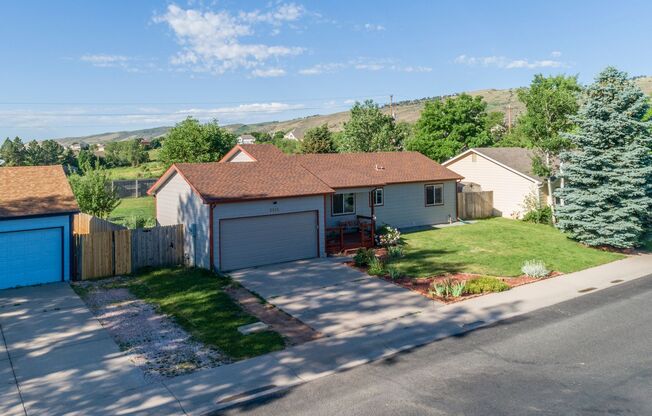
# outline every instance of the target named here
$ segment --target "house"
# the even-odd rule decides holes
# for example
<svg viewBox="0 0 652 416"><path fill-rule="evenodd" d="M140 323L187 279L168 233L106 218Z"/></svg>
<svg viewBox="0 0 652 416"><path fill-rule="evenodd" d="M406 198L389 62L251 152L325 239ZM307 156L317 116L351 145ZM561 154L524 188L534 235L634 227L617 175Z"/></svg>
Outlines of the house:
<svg viewBox="0 0 652 416"><path fill-rule="evenodd" d="M456 221L456 184L462 177L416 152L287 155L271 144L237 145L218 162L204 163L181 163L172 165L147 193L156 196L157 221L160 225L185 224L188 231L186 244L189 264L223 271L308 258L319 257L348 248L372 245L375 225L385 224L397 227L412 227Z"/></svg>
<svg viewBox="0 0 652 416"><path fill-rule="evenodd" d="M253 144L256 142L256 138L252 135L248 134L244 134L237 137L237 144Z"/></svg>
<svg viewBox="0 0 652 416"><path fill-rule="evenodd" d="M449 168L463 176L466 183L478 186L484 191L493 191L493 200L495 213L504 217L513 218L520 218L525 212L525 198L532 198L541 204L550 204L551 200L544 178L533 173L532 166L533 151L529 149L513 147L495 148L472 148L443 163L445 167ZM553 185L557 187L557 182Z"/></svg>
<svg viewBox="0 0 652 416"><path fill-rule="evenodd" d="M85 142L81 141L83 142L78 142L72 143L69 147L69 149L75 152L78 152L85 149L89 149L89 144Z"/></svg>
<svg viewBox="0 0 652 416"><path fill-rule="evenodd" d="M288 132L284 135L284 139L290 140L301 141L302 141L304 137L305 130L304 128L300 128L296 127L298 128L294 128Z"/></svg>
<svg viewBox="0 0 652 416"><path fill-rule="evenodd" d="M80 211L62 167L58 166L30 166L28 167L0 167L0 289L12 287L63 281L70 279L72 263L72 232L73 216Z"/></svg>

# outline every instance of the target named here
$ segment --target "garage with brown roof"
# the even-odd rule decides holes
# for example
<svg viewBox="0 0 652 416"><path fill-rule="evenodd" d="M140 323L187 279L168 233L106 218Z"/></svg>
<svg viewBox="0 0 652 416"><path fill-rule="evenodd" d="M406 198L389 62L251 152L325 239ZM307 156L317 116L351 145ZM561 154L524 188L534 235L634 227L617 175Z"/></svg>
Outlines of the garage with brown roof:
<svg viewBox="0 0 652 416"><path fill-rule="evenodd" d="M65 174L61 166L32 166L28 167L0 167L0 289L68 280L71 276L72 258L72 226L73 216L79 209Z"/></svg>

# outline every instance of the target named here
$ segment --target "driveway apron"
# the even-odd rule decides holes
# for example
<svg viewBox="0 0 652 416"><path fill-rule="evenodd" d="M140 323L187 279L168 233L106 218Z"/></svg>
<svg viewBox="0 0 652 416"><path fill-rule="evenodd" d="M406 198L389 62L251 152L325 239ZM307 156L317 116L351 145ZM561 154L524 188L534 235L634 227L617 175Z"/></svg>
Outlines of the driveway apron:
<svg viewBox="0 0 652 416"><path fill-rule="evenodd" d="M177 415L183 413L176 400L163 385L145 380L143 373L132 364L66 282L41 286L0 291L0 326L2 333L0 344L0 397L0 415L65 415L88 414L98 415L135 414Z"/></svg>
<svg viewBox="0 0 652 416"><path fill-rule="evenodd" d="M326 335L330 336L437 308L438 304L416 293L397 286L381 279L371 277L344 264L348 258L320 258L240 270L231 273L232 277L276 306Z"/></svg>

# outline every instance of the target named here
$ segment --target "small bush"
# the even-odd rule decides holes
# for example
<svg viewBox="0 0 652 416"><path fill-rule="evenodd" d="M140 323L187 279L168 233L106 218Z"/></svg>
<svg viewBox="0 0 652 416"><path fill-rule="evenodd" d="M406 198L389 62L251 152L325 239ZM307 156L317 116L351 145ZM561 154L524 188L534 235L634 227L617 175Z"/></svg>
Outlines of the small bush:
<svg viewBox="0 0 652 416"><path fill-rule="evenodd" d="M522 220L526 222L530 222L535 223L552 225L552 209L548 206L544 206L546 207L537 208L529 211L524 215Z"/></svg>
<svg viewBox="0 0 652 416"><path fill-rule="evenodd" d="M383 226L378 230L377 235L377 244L381 246L386 247L395 246L400 243L401 239L401 234L398 229L387 226Z"/></svg>
<svg viewBox="0 0 652 416"><path fill-rule="evenodd" d="M401 278L402 276L402 272L398 269L395 267L389 267L388 270L389 275L392 280L397 280Z"/></svg>
<svg viewBox="0 0 652 416"><path fill-rule="evenodd" d="M374 257L369 263L368 274L370 275L377 276L385 274L385 266L382 261Z"/></svg>
<svg viewBox="0 0 652 416"><path fill-rule="evenodd" d="M486 276L476 278L466 281L466 285L465 292L471 294L476 294L494 292L500 292L505 291L510 289L510 286L498 278Z"/></svg>
<svg viewBox="0 0 652 416"><path fill-rule="evenodd" d="M529 277L538 278L542 278L548 275L550 272L546 267L544 262L540 260L529 260L525 261L521 269L524 274Z"/></svg>
<svg viewBox="0 0 652 416"><path fill-rule="evenodd" d="M368 266L375 257L373 250L363 248L359 248L356 252L353 258L355 265L359 267L364 267Z"/></svg>
<svg viewBox="0 0 652 416"><path fill-rule="evenodd" d="M403 257L404 253L403 247L401 246L391 246L386 250L388 250L388 254L390 259L393 260Z"/></svg>
<svg viewBox="0 0 652 416"><path fill-rule="evenodd" d="M462 296L465 292L465 282L461 281L457 281L450 279L446 279L438 283L433 283L429 291L430 295L435 295L444 298L456 298Z"/></svg>

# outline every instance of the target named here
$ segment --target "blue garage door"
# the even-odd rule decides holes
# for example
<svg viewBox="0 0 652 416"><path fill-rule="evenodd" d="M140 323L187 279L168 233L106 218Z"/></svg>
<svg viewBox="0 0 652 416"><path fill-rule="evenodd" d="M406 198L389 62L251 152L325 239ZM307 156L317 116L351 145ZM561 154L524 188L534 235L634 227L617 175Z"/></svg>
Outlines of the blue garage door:
<svg viewBox="0 0 652 416"><path fill-rule="evenodd" d="M0 289L4 288L62 281L63 273L63 252L62 241L63 231L61 227L32 230L25 230L0 233Z"/></svg>

